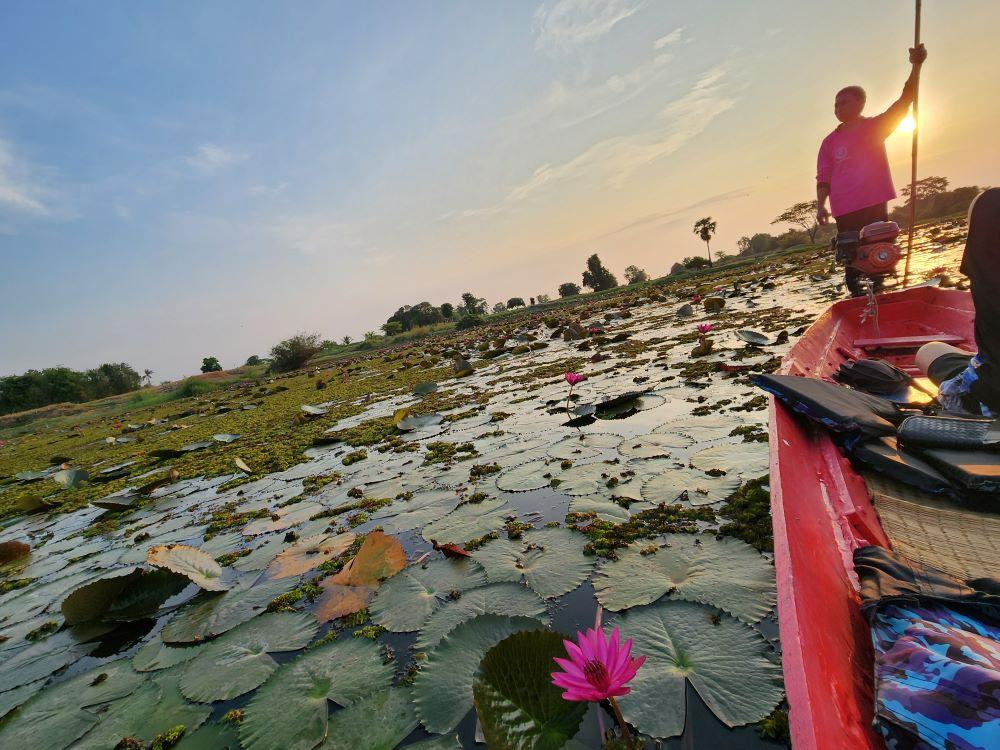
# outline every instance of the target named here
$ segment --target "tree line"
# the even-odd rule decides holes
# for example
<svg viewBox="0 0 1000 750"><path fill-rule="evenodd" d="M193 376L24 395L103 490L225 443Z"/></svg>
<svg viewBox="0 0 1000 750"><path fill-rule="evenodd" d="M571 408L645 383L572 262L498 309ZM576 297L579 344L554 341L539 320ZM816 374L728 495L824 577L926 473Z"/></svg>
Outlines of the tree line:
<svg viewBox="0 0 1000 750"><path fill-rule="evenodd" d="M127 363L107 363L86 371L78 371L62 366L28 371L24 373L0 378L0 415L12 413L64 402L79 403L137 390L152 374L151 370L142 376Z"/></svg>

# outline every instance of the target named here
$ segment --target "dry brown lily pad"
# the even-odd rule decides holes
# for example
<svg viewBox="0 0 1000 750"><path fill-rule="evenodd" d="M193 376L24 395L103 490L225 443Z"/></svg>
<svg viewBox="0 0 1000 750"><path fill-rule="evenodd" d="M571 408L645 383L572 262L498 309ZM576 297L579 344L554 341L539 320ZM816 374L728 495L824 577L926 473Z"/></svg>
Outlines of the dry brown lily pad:
<svg viewBox="0 0 1000 750"><path fill-rule="evenodd" d="M231 586L221 580L223 569L211 556L199 549L181 544L151 546L147 552L146 562L152 566L166 569L184 576L203 589L213 591L227 591Z"/></svg>
<svg viewBox="0 0 1000 750"><path fill-rule="evenodd" d="M323 592L318 599L314 613L319 622L326 622L361 610L366 606L369 598L383 581L405 567L406 557L402 545L394 538L378 532L370 532L356 555L338 574L324 580L321 584Z"/></svg>
<svg viewBox="0 0 1000 750"><path fill-rule="evenodd" d="M30 545L16 540L0 543L0 565L4 564L25 556L30 553Z"/></svg>
<svg viewBox="0 0 1000 750"><path fill-rule="evenodd" d="M285 578L300 575L344 553L354 542L357 536L352 531L335 535L322 534L302 539L291 547L277 555L268 568L268 575L273 578Z"/></svg>

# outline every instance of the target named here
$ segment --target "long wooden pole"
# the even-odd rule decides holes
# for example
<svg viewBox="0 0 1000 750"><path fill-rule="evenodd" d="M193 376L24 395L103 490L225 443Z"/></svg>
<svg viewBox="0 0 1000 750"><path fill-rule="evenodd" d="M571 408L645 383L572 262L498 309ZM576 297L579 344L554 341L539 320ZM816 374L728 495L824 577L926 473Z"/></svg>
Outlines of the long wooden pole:
<svg viewBox="0 0 1000 750"><path fill-rule="evenodd" d="M906 287L908 283L913 246L914 227L916 219L917 189L918 136L919 128L919 75L920 69L918 68L914 82L912 112L914 127L912 134L911 153L911 175L910 212L907 251L904 269L903 286ZM921 11L922 0L915 0L915 21L914 48L918 47L920 43Z"/></svg>

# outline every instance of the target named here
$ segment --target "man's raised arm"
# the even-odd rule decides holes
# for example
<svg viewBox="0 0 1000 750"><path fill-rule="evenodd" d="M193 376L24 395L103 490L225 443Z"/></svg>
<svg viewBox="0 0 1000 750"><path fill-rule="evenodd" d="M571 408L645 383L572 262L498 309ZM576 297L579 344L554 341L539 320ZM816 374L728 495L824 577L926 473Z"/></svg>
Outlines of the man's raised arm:
<svg viewBox="0 0 1000 750"><path fill-rule="evenodd" d="M905 83L900 97L883 113L873 118L884 137L888 137L906 116L910 106L913 102L916 83L920 69L927 56L927 51L922 43L918 47L909 49L909 57L911 64L911 72Z"/></svg>

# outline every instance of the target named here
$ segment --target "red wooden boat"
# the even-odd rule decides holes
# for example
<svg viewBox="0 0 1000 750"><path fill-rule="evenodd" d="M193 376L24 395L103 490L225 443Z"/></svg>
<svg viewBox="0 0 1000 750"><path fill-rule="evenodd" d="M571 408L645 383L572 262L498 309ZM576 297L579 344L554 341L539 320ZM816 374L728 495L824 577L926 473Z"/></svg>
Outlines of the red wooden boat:
<svg viewBox="0 0 1000 750"><path fill-rule="evenodd" d="M885 748L873 724L873 660L869 628L859 609L858 582L853 570L852 551L866 545L890 546L863 481L825 432L771 398L769 415L771 490L780 635L792 741L795 750ZM828 379L846 359L878 356L917 376L912 362L917 348L928 341L941 340L973 351L973 304L969 293L930 287L919 287L878 296L878 326L871 317L861 321L867 302L861 298L837 302L814 322L784 358L780 373Z"/></svg>

